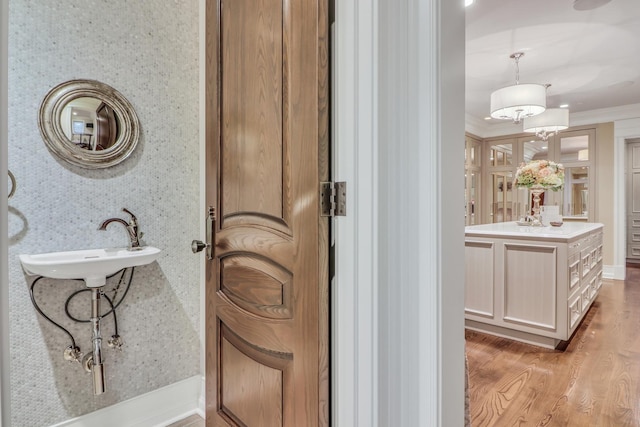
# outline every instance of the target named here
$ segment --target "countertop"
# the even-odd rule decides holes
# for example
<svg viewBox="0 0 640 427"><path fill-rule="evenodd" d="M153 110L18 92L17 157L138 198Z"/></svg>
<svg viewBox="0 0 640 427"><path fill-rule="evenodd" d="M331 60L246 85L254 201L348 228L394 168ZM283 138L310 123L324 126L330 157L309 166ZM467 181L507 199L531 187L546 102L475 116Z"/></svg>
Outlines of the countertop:
<svg viewBox="0 0 640 427"><path fill-rule="evenodd" d="M561 227L545 226L539 227L525 226L521 226L514 222L502 222L504 223L485 224L469 226L465 226L465 236L486 237L490 236L503 237L509 237L529 239L540 239L569 241L591 231L602 228L604 224L598 223L576 222L565 222Z"/></svg>

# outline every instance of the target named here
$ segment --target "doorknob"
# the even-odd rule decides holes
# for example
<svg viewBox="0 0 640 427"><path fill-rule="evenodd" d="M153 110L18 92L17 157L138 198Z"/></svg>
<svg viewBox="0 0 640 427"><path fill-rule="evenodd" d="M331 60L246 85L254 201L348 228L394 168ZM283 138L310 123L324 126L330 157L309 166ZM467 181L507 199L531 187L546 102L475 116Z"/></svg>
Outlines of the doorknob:
<svg viewBox="0 0 640 427"><path fill-rule="evenodd" d="M191 244L191 248L193 253L197 253L200 252L208 246L208 245L203 242L199 240L193 240Z"/></svg>
<svg viewBox="0 0 640 427"><path fill-rule="evenodd" d="M206 243L199 240L193 240L191 244L191 248L193 253L197 253L202 251L202 250L206 249L207 259L212 261L213 257L213 246L212 246L214 227L214 223L216 219L215 212L215 208L209 205L208 212L206 223Z"/></svg>

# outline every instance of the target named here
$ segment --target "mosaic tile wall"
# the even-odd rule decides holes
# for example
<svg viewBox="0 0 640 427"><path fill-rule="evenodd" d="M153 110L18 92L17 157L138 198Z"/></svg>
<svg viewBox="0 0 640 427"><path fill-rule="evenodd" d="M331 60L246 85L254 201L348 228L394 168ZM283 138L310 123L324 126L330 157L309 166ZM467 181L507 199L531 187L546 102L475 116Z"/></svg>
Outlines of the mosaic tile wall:
<svg viewBox="0 0 640 427"><path fill-rule="evenodd" d="M9 253L12 425L24 427L49 426L199 374L199 258L190 252L190 239L199 236L198 112L198 0L137 1L117 0L9 0L9 167L18 179L18 190L9 203ZM125 217L123 206L137 215L145 243L164 249L157 263L136 269L132 287L118 311L119 332L125 343L122 353L104 346L107 393L93 397L91 377L79 364L63 361L63 350L71 343L66 335L39 317L30 302L28 289L34 279L23 273L17 254L127 245L128 239L123 228L114 224L105 231L96 230L103 220L115 216ZM39 104L50 88L64 81L78 78L97 79L117 89L133 104L141 123L141 138L136 152L124 162L108 169L93 171L71 166L55 158L44 145L37 127ZM34 295L53 319L66 319L63 308L67 296L84 286L80 282L45 280L38 283ZM90 325L65 321L84 352L90 352ZM71 312L86 317L89 312L88 292L71 301ZM108 338L113 332L113 318L103 320L103 337Z"/></svg>

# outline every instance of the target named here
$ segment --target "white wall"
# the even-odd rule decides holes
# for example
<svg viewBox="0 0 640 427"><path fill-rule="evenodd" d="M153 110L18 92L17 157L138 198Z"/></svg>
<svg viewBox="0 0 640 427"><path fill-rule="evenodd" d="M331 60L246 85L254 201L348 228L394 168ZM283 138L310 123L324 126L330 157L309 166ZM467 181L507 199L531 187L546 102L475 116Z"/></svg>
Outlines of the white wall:
<svg viewBox="0 0 640 427"><path fill-rule="evenodd" d="M4 385L11 388L11 422L10 426L49 425L117 403L200 373L200 306L199 257L190 254L190 239L199 237L199 55L198 2L185 0L163 3L91 0L74 0L63 2L11 0L9 13L9 166L18 181L18 190L9 203L8 232L9 238L8 273L9 302L11 369L9 378L2 377ZM94 398L90 377L78 365L65 362L61 353L69 343L65 335L38 316L29 301L28 287L34 279L23 274L17 254L127 245L127 238L122 227L112 226L105 232L96 230L102 219L125 215L120 208L127 207L138 216L145 242L164 249L157 263L137 269L132 288L119 311L118 322L125 346L121 354L105 348L107 393ZM39 103L50 88L58 83L75 78L97 79L116 88L133 104L141 123L141 139L134 155L121 164L105 170L91 171L68 165L54 157L43 144L37 125ZM56 318L63 319L62 304L72 291L84 285L70 281L46 281L35 295ZM84 352L90 351L90 325L71 323L71 328ZM103 335L107 338L112 334L112 319L103 321Z"/></svg>

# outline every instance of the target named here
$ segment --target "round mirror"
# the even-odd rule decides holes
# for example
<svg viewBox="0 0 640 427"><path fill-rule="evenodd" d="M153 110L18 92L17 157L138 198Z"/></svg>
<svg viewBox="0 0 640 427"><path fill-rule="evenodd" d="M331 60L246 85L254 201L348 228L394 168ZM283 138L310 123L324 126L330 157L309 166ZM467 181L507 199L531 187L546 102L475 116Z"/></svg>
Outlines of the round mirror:
<svg viewBox="0 0 640 427"><path fill-rule="evenodd" d="M53 153L63 160L74 165L92 169L109 167L121 162L131 154L137 144L139 136L139 123L133 107L117 90L101 82L90 80L71 80L63 83L51 89L42 102L39 113L39 128L46 145Z"/></svg>

